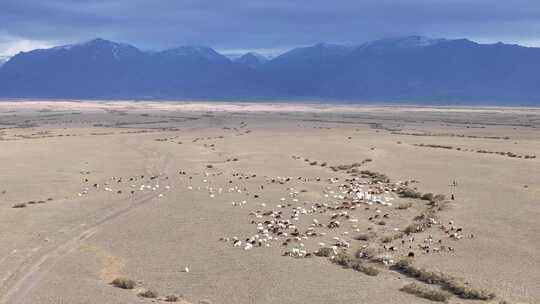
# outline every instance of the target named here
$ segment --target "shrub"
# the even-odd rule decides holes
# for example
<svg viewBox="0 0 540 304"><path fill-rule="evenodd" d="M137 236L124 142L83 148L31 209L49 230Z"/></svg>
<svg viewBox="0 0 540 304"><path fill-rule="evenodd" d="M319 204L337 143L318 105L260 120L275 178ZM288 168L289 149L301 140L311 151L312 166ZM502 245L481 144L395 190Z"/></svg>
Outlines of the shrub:
<svg viewBox="0 0 540 304"><path fill-rule="evenodd" d="M426 193L422 195L421 199L429 201L433 201L434 195L433 193Z"/></svg>
<svg viewBox="0 0 540 304"><path fill-rule="evenodd" d="M340 251L335 257L333 261L337 264L343 266L347 268L351 268L354 262L354 258L348 254L347 253L346 251Z"/></svg>
<svg viewBox="0 0 540 304"><path fill-rule="evenodd" d="M436 194L438 195L435 195L431 201L434 202L441 202L445 200L446 199L445 195L441 194Z"/></svg>
<svg viewBox="0 0 540 304"><path fill-rule="evenodd" d="M423 298L428 299L433 301L446 302L451 298L451 294L447 292L438 290L432 289L418 285L413 283L406 285L399 290Z"/></svg>
<svg viewBox="0 0 540 304"><path fill-rule="evenodd" d="M392 241L403 237L403 233L401 232L396 232L396 233L388 235L381 237L381 242L386 243L392 242Z"/></svg>
<svg viewBox="0 0 540 304"><path fill-rule="evenodd" d="M409 225L402 231L406 234L410 234L420 232L423 230L423 226L420 224L414 223Z"/></svg>
<svg viewBox="0 0 540 304"><path fill-rule="evenodd" d="M395 269L404 274L425 283L438 285L445 290L452 293L461 298L465 299L488 300L495 298L495 294L486 290L476 289L461 280L440 272L436 272L416 267L412 263L411 259L406 258L399 261L394 265Z"/></svg>
<svg viewBox="0 0 540 304"><path fill-rule="evenodd" d="M352 268L355 270L363 273L370 276L377 276L380 272L376 267L365 265L362 263L358 262L358 263L353 264Z"/></svg>
<svg viewBox="0 0 540 304"><path fill-rule="evenodd" d="M362 258L370 260L374 259L375 257L379 252L376 248L370 247L366 247L368 248L363 248L358 250L356 253L356 257L358 258Z"/></svg>
<svg viewBox="0 0 540 304"><path fill-rule="evenodd" d="M114 279L111 283L113 286L124 289L133 289L136 285L136 284L133 280L121 277Z"/></svg>
<svg viewBox="0 0 540 304"><path fill-rule="evenodd" d="M419 192L413 189L409 188L403 188L405 189L401 189L398 193L401 197L410 198L421 198L422 196L423 195Z"/></svg>
<svg viewBox="0 0 540 304"><path fill-rule="evenodd" d="M413 204L411 203L413 202L409 202L405 203L401 203L395 208L401 210L405 210L411 208Z"/></svg>
<svg viewBox="0 0 540 304"><path fill-rule="evenodd" d="M316 256L324 257L328 257L334 254L335 254L335 252L333 248L328 247L325 247L321 248L316 252L315 253Z"/></svg>
<svg viewBox="0 0 540 304"><path fill-rule="evenodd" d="M12 208L23 208L27 207L27 204L25 203L17 203L13 205Z"/></svg>
<svg viewBox="0 0 540 304"><path fill-rule="evenodd" d="M169 295L165 297L164 301L169 302L177 302L179 299L179 297L175 295Z"/></svg>
<svg viewBox="0 0 540 304"><path fill-rule="evenodd" d="M157 292L150 290L145 290L138 293L138 296L146 298L156 298L157 296Z"/></svg>
<svg viewBox="0 0 540 304"><path fill-rule="evenodd" d="M365 177L371 178L373 182L381 182L386 183L390 181L390 179L384 174L367 170L362 170L360 173Z"/></svg>
<svg viewBox="0 0 540 304"><path fill-rule="evenodd" d="M376 268L372 266L364 264L360 259L349 254L345 251L340 251L334 258L333 262L346 268L350 268L356 271L358 271L370 276L374 276L378 275L380 271Z"/></svg>
<svg viewBox="0 0 540 304"><path fill-rule="evenodd" d="M355 236L354 237L355 240L366 241L368 241L375 235L366 233L362 233L360 234L359 234Z"/></svg>

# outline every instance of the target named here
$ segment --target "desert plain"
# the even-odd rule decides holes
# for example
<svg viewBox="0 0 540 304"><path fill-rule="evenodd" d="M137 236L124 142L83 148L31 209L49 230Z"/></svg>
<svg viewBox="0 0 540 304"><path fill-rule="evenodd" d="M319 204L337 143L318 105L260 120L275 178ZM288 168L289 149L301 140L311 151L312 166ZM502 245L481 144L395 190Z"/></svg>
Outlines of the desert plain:
<svg viewBox="0 0 540 304"><path fill-rule="evenodd" d="M150 303L155 302L247 304L252 303L433 303L434 299L451 303L539 303L540 294L540 108L383 106L379 105L326 105L322 104L87 101L6 101L0 102L0 303ZM116 279L129 280L134 288L124 289L111 283Z"/></svg>

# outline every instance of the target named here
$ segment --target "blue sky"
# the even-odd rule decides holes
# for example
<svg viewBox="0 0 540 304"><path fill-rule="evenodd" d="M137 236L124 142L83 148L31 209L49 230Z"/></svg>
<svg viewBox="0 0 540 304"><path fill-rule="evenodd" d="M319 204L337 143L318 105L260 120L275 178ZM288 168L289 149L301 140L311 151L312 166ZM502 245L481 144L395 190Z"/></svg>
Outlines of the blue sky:
<svg viewBox="0 0 540 304"><path fill-rule="evenodd" d="M540 0L305 0L107 0L0 0L0 57L9 56L21 51L89 40L98 37L132 44L143 49L160 49L182 45L207 45L226 53L239 53L248 50L256 50L266 54L276 54L293 47L325 42L349 44L357 44L374 39L410 35L421 35L438 38L468 38L481 42L499 42L516 43L532 46L540 46Z"/></svg>

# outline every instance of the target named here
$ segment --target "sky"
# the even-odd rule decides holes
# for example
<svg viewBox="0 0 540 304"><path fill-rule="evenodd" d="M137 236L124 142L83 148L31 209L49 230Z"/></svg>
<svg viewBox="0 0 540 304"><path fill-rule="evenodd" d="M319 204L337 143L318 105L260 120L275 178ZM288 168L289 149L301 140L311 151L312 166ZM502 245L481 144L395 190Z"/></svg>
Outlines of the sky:
<svg viewBox="0 0 540 304"><path fill-rule="evenodd" d="M276 55L291 48L325 42L353 45L376 39L412 35L420 35L435 38L465 38L484 43L504 42L540 47L540 0L295 0L0 0L0 58L13 55L21 51L87 41L98 37L119 42L125 42L146 50L155 50L184 45L201 45L210 46L226 54L236 54L248 51L257 51L266 55Z"/></svg>

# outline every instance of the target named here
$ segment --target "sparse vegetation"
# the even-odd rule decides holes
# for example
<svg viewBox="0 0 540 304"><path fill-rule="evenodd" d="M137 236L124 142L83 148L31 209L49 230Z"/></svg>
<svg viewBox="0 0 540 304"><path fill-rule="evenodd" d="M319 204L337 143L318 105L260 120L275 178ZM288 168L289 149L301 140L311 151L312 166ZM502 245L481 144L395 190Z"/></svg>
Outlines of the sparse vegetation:
<svg viewBox="0 0 540 304"><path fill-rule="evenodd" d="M396 208L396 209L401 210L406 210L412 207L412 202L409 202L405 203L400 203Z"/></svg>
<svg viewBox="0 0 540 304"><path fill-rule="evenodd" d="M401 287L400 291L415 295L422 298L428 299L433 301L446 302L451 298L451 294L445 291L438 290L429 288L419 285L415 283L411 283Z"/></svg>
<svg viewBox="0 0 540 304"><path fill-rule="evenodd" d="M142 291L138 293L138 296L145 298L157 298L157 292L148 289L143 291Z"/></svg>
<svg viewBox="0 0 540 304"><path fill-rule="evenodd" d="M423 230L423 226L421 224L417 223L413 223L409 225L403 230L404 233L409 234L420 232Z"/></svg>
<svg viewBox="0 0 540 304"><path fill-rule="evenodd" d="M23 208L27 207L27 204L25 203L17 203L13 205L12 208Z"/></svg>
<svg viewBox="0 0 540 304"><path fill-rule="evenodd" d="M492 154L514 158L527 159L535 159L537 155L531 155L523 154L525 155L517 154L512 152L496 151L491 151L482 149L476 150L450 146L446 145L430 144L426 144L420 143L422 144L413 144L414 146L431 148L435 148L453 150L467 152L474 152L484 154ZM484 137L487 138L501 139L502 138L496 137ZM502 139L510 139L506 137Z"/></svg>
<svg viewBox="0 0 540 304"><path fill-rule="evenodd" d="M395 233L386 235L381 237L381 242L383 243L387 243L391 242L395 240L403 237L403 233L401 232L397 232Z"/></svg>
<svg viewBox="0 0 540 304"><path fill-rule="evenodd" d="M370 158L366 158L368 159L365 159L361 162L356 162L351 164L345 165L341 165L333 166L329 167L335 172L342 171L347 171L345 172L351 174L355 175L361 171L358 168L368 162L370 162L373 160Z"/></svg>
<svg viewBox="0 0 540 304"><path fill-rule="evenodd" d="M357 257L350 255L347 251L343 250L338 253L334 258L333 262L346 268L350 268L363 273L370 276L374 276L378 275L380 271L374 266L366 265Z"/></svg>
<svg viewBox="0 0 540 304"><path fill-rule="evenodd" d="M169 302L177 302L179 299L179 297L175 295L167 295L164 299L164 301Z"/></svg>
<svg viewBox="0 0 540 304"><path fill-rule="evenodd" d="M373 234L364 233L360 233L360 234L354 236L355 241L356 240L363 241L367 241L371 240L374 236Z"/></svg>
<svg viewBox="0 0 540 304"><path fill-rule="evenodd" d="M426 193L422 195L421 198L423 200L432 201L434 197L433 193Z"/></svg>
<svg viewBox="0 0 540 304"><path fill-rule="evenodd" d="M329 247L325 247L321 248L317 251L315 253L316 256L325 257L329 257L335 253L333 249Z"/></svg>
<svg viewBox="0 0 540 304"><path fill-rule="evenodd" d="M401 197L408 198L413 198L417 199L422 197L422 194L414 189L408 188L403 188L398 191L398 193Z"/></svg>
<svg viewBox="0 0 540 304"><path fill-rule="evenodd" d="M110 283L114 286L123 289L133 289L136 285L136 284L133 280L121 277L115 279Z"/></svg>
<svg viewBox="0 0 540 304"><path fill-rule="evenodd" d="M430 144L426 144L420 143L422 144L414 144L415 146L424 147L434 148L447 149L453 149L453 147L451 146L446 145Z"/></svg>
<svg viewBox="0 0 540 304"><path fill-rule="evenodd" d="M380 252L375 248L371 247L368 247L357 250L355 257L358 258L371 260L375 258Z"/></svg>
<svg viewBox="0 0 540 304"><path fill-rule="evenodd" d="M430 210L435 211L441 211L447 208L447 206L449 202L445 200L439 199L435 199L429 203L430 207Z"/></svg>
<svg viewBox="0 0 540 304"><path fill-rule="evenodd" d="M438 285L445 290L461 298L465 299L488 300L495 298L495 294L485 290L474 288L462 280L450 276L441 272L430 271L425 269L419 268L413 265L411 259L405 258L396 263L395 269L404 274L425 283Z"/></svg>
<svg viewBox="0 0 540 304"><path fill-rule="evenodd" d="M359 173L365 178L369 178L372 179L373 182L378 183L376 182L386 183L390 182L390 179L384 174L367 170L364 170Z"/></svg>

